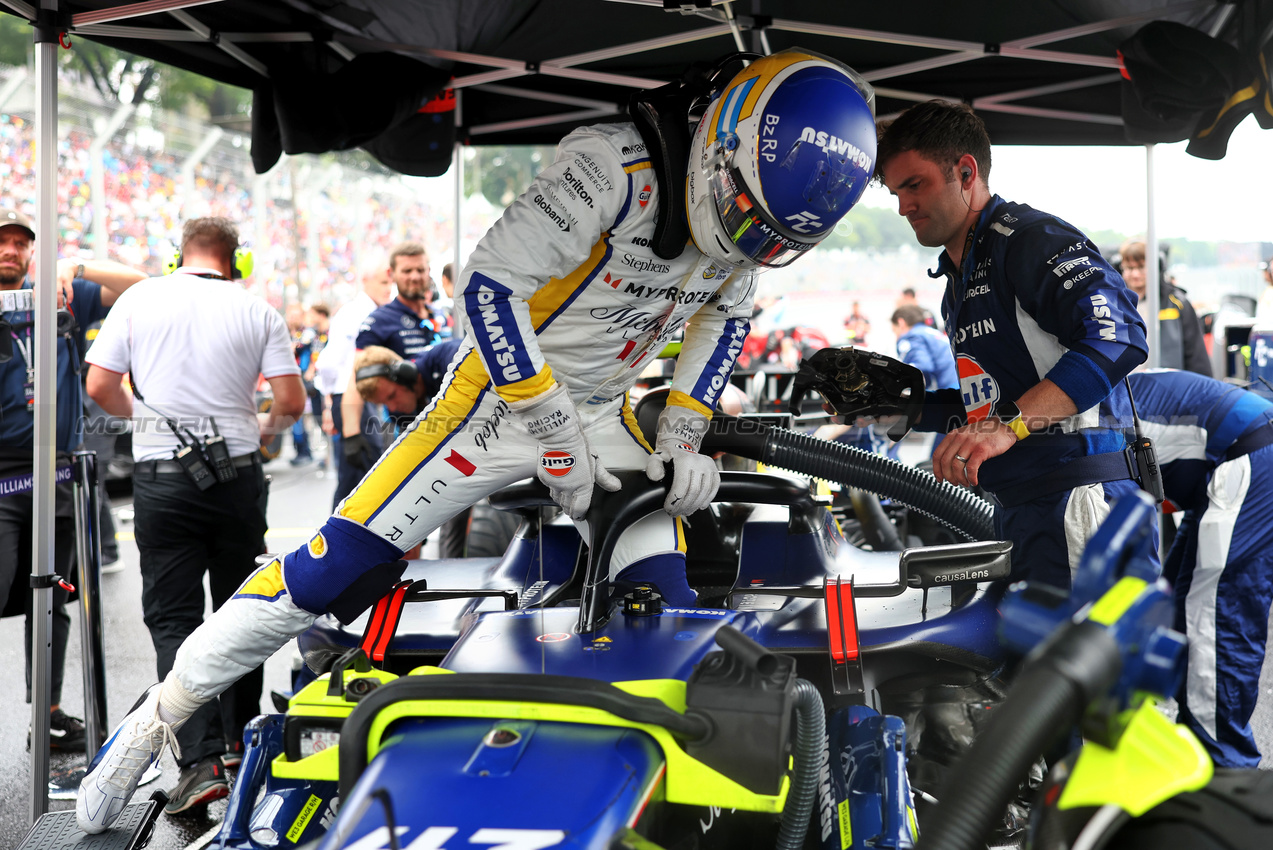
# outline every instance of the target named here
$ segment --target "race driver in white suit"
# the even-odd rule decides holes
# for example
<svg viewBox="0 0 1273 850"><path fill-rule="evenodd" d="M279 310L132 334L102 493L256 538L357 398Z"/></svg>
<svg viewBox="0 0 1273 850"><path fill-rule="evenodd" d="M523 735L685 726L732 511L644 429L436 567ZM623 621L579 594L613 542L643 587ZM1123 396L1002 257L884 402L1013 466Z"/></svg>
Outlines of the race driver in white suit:
<svg viewBox="0 0 1273 850"><path fill-rule="evenodd" d="M595 485L611 491L620 485L607 469L644 469L656 481L673 465L666 507L628 529L612 558L611 576L655 584L670 604L692 605L679 518L709 504L720 480L713 461L697 450L748 330L758 268L787 265L827 235L860 197L874 167L875 133L871 89L855 72L835 61L794 49L755 61L716 90L693 135L682 193L692 241L670 259L656 253L656 214L662 202L646 141L632 123L584 127L565 137L555 158L480 242L458 282L469 331L435 400L397 440L307 545L263 567L182 646L167 680L152 687L100 751L80 788L76 820L86 832L100 832L115 821L144 771L189 714L327 612L348 623L390 589L403 570L402 555L453 514L502 486L536 474L580 529ZM639 434L626 395L642 368L683 327L684 342L653 448Z"/></svg>

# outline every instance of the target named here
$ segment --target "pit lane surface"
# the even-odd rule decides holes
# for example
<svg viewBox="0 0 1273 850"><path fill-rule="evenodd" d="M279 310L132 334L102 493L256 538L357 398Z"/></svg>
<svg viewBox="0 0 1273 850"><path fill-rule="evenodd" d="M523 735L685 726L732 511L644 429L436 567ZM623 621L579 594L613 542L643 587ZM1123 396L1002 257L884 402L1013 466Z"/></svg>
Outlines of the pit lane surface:
<svg viewBox="0 0 1273 850"><path fill-rule="evenodd" d="M140 610L141 584L136 546L131 537L131 496L112 498L124 570L102 577L102 604L106 645L108 720L113 729L139 694L155 680L154 653ZM10 682L0 721L0 813L0 850L16 848L29 827L29 757L25 749L29 709L23 702L23 618L0 619L0 655ZM302 543L328 515L335 478L327 477L312 464L297 469L278 459L265 467L272 478L267 543L271 552L286 552ZM149 847L155 850L175 850L203 847L216 830L225 808L224 800L208 805L206 815L190 818L159 817ZM68 650L63 705L72 715L83 716L78 615L75 611ZM1266 753L1273 753L1273 663L1266 663L1261 682L1262 702L1252 723ZM283 690L289 687L293 652L287 646L266 663L262 710L273 711L268 692L272 689ZM161 762L163 776L138 790L137 800L159 787L170 792L180 775L169 753ZM50 773L64 775L84 766L84 755L54 753ZM73 809L73 801L50 801L49 810ZM424 556L436 557L436 539L425 544ZM1264 768L1273 768L1273 758L1265 757Z"/></svg>

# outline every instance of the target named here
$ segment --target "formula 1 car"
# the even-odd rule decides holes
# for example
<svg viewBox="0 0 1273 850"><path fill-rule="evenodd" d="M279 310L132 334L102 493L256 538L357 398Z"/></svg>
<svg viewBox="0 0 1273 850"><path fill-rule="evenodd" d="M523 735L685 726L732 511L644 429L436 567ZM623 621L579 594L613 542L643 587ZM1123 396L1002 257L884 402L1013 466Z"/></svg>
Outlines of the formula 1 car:
<svg viewBox="0 0 1273 850"><path fill-rule="evenodd" d="M215 848L298 847L317 840L319 848L597 847L911 847L916 838L904 721L881 712L890 694L993 676L1000 664L991 580L1006 576L1008 544L993 540L888 554L846 548L827 512L798 482L773 476L726 472L718 499L755 506L738 537L737 577L726 592L691 578L720 597L712 607L667 608L650 587L609 588L607 564L620 533L661 504L665 490L637 473L625 475L620 493L598 497L588 521L601 532L586 551L571 527L534 522L548 492L536 484L517 485L491 497L495 505L529 515L504 559L413 564L395 594L348 628L325 617L299 641L309 667L330 670L295 694L285 714L261 717L248 728L245 759Z"/></svg>

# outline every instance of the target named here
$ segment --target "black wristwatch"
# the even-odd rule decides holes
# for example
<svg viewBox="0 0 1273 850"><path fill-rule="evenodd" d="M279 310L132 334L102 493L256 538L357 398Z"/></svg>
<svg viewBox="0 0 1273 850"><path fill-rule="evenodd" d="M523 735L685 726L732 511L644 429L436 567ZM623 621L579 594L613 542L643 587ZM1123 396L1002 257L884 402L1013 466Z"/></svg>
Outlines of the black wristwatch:
<svg viewBox="0 0 1273 850"><path fill-rule="evenodd" d="M1017 437L1018 441L1025 439L1030 433L1023 420L1021 412L1017 404L1008 400L997 405L995 409L995 415L1000 421L1011 429Z"/></svg>

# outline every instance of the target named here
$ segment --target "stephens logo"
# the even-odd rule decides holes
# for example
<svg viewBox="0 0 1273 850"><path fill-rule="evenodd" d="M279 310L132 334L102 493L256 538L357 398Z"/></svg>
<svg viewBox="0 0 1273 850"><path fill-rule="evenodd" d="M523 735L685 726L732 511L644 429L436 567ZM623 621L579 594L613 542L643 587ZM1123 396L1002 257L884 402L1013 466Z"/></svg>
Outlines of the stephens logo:
<svg viewBox="0 0 1273 850"><path fill-rule="evenodd" d="M644 208L648 203L652 193L652 185L646 184L638 195L638 200L640 207Z"/></svg>
<svg viewBox="0 0 1273 850"><path fill-rule="evenodd" d="M987 418L1000 398L1000 393L997 383L979 364L974 358L962 354L957 357L957 366L963 403L966 409L968 422L973 423Z"/></svg>
<svg viewBox="0 0 1273 850"><path fill-rule="evenodd" d="M567 475L573 468L576 462L574 456L568 452L557 450L546 451L541 455L540 462L541 467L551 475L558 477Z"/></svg>

